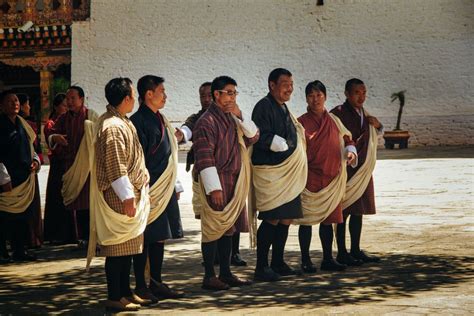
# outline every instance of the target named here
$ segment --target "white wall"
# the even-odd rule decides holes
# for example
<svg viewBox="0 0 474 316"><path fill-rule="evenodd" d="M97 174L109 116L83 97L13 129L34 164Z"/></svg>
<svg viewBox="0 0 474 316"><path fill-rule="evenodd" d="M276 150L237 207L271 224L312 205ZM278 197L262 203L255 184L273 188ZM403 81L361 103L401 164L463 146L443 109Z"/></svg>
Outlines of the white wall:
<svg viewBox="0 0 474 316"><path fill-rule="evenodd" d="M73 24L72 81L84 87L88 96L88 105L102 112L105 107L104 87L108 80L117 76L129 76L135 83L144 74L155 74L165 77L168 97L165 113L174 121L182 121L190 114L198 110L198 88L201 83L223 74L236 78L239 92L238 102L244 110L250 111L258 100L267 93L267 75L274 67L285 67L294 74L295 91L289 105L298 116L305 111L304 87L310 81L318 79L324 82L328 89L328 109L344 101L343 89L345 81L354 76L365 81L368 88L366 107L390 129L394 126L399 105L390 103L390 94L406 88L406 104L402 122L413 133L412 144L474 144L474 65L474 1L448 0L337 0L325 1L325 6L316 6L316 0L307 1L301 0L173 0L93 0L91 7L91 21ZM448 132L452 130L457 137L452 138Z"/></svg>

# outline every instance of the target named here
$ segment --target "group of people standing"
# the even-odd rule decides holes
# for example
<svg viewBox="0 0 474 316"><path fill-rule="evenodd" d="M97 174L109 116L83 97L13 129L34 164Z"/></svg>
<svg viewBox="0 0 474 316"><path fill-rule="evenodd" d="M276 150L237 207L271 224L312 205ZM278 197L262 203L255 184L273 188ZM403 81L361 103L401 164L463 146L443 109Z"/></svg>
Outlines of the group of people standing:
<svg viewBox="0 0 474 316"><path fill-rule="evenodd" d="M326 88L321 81L310 82L306 87L307 113L298 118L294 117L287 105L293 91L293 79L291 71L277 67L268 76L269 93L256 104L251 115L242 112L237 103L237 82L226 75L200 85L201 110L189 117L181 127L173 128L161 111L167 99L163 78L151 75L139 78L136 91L129 78L114 78L105 86L106 112L100 116L84 105L84 91L75 85L66 92L67 110L49 123L45 133L52 157L46 204L55 203L69 211L56 214L76 228L75 237L88 242L88 268L94 255L104 256L108 295L105 306L115 310L137 310L142 305L152 305L162 298L182 298L184 293L171 288L163 281L161 273L166 240L182 238L183 232L178 201L183 188L177 178L178 144L193 141L187 157L186 171L193 165L193 208L196 218L201 221L203 266L205 271L202 287L209 290L220 290L249 285L253 283L232 273L230 265L246 265L239 253L240 232L250 232L252 247L256 246L258 256L253 280L267 282L278 281L281 277L318 271L310 256L312 225L318 224L323 251L321 270L339 271L368 262L378 262L379 258L365 253L360 247L363 214L375 214L374 192L372 176L376 158L377 135L382 129L382 124L365 110L366 87L360 79L348 80L345 87L346 102L328 112L325 107ZM17 221L27 216L33 197L35 173L39 166L31 146L35 136L19 114L19 106L17 96L11 91L1 94L0 134L1 144L13 150L0 153L0 221ZM299 239L301 251L301 270L294 269L285 262L284 253L290 224L299 225ZM346 248L345 241L346 222L348 218L351 241L350 253ZM339 252L335 260L332 255L332 241L335 233ZM135 276L135 291L130 290L130 272L132 265ZM140 108L130 117L126 116L133 111L137 91ZM214 270L216 260L219 264L219 276ZM53 239L72 238L63 234ZM257 217L261 222L257 229Z"/></svg>

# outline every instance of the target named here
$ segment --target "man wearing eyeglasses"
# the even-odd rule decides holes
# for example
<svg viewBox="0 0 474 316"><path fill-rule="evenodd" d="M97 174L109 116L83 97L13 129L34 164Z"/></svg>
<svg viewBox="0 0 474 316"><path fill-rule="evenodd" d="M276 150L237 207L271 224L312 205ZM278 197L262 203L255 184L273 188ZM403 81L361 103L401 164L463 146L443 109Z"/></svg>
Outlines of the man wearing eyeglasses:
<svg viewBox="0 0 474 316"><path fill-rule="evenodd" d="M250 163L248 158L247 147L257 141L259 136L258 129L252 121L243 117L242 113L236 103L237 91L237 84L235 80L225 75L214 79L211 85L211 93L214 101L198 121L194 131L195 175L199 175L200 190L202 241L202 249L205 271L202 288L212 290L225 290L230 287L248 285L250 281L237 277L230 271L230 259L232 244L232 236L236 230L236 226L242 212L246 210L246 201L248 194L250 179ZM213 265L217 251L219 257L220 275L217 279Z"/></svg>
<svg viewBox="0 0 474 316"><path fill-rule="evenodd" d="M267 282L276 281L282 276L293 275L297 272L287 265L284 260L284 250L288 235L289 226L294 219L303 217L300 196L306 185L307 169L304 129L289 110L286 104L290 99L293 89L293 81L291 72L282 68L277 68L271 72L268 79L269 93L255 105L252 115L252 119L260 129L260 140L253 146L252 161L252 172L255 195L255 204L249 202L253 215L258 211L258 218L262 220L257 232L257 264L254 276L255 280ZM272 245L272 258L270 267L268 263L268 253Z"/></svg>

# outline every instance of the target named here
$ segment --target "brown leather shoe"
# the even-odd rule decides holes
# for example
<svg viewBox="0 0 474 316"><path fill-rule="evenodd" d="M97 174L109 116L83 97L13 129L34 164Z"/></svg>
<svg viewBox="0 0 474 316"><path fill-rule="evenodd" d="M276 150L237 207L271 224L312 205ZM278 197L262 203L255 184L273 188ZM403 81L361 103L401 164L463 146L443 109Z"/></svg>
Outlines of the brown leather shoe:
<svg viewBox="0 0 474 316"><path fill-rule="evenodd" d="M153 295L149 288L142 288L138 289L135 289L134 293L139 297L144 300L148 300L152 303L148 305L159 303L157 302L159 301L158 298L154 295ZM142 304L140 305L144 305L146 304Z"/></svg>
<svg viewBox="0 0 474 316"><path fill-rule="evenodd" d="M134 293L133 292L131 296L127 296L126 299L132 303L137 304L143 306L148 306L152 304L152 301L149 299L145 299L140 297Z"/></svg>
<svg viewBox="0 0 474 316"><path fill-rule="evenodd" d="M230 276L219 276L219 280L227 284L231 287L237 287L251 285L252 283L251 281L246 279L240 278L237 276L233 274Z"/></svg>
<svg viewBox="0 0 474 316"><path fill-rule="evenodd" d="M107 300L103 303L107 310L108 309L116 311L137 311L142 307L138 304L135 304L130 302L124 297L123 297L118 301Z"/></svg>
<svg viewBox="0 0 474 316"><path fill-rule="evenodd" d="M229 285L223 282L216 277L214 276L212 277L207 279L203 279L202 288L207 290L218 291L223 290L227 290L230 288Z"/></svg>
<svg viewBox="0 0 474 316"><path fill-rule="evenodd" d="M170 289L168 285L162 282L162 283L157 282L153 280L152 280L149 288L154 296L165 299L174 299L183 298L184 296L184 292L171 289Z"/></svg>

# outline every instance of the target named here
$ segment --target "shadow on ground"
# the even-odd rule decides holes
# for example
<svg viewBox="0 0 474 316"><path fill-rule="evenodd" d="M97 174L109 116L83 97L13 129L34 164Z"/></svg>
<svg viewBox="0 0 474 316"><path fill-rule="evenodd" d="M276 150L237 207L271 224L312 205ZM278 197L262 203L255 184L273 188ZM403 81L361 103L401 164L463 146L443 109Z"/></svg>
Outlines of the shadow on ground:
<svg viewBox="0 0 474 316"><path fill-rule="evenodd" d="M360 304L371 301L381 301L391 298L409 297L421 291L429 291L439 287L454 287L457 283L473 281L474 269L473 270L474 257L403 254L386 254L382 263L353 268L341 273L322 273L289 278L273 284L257 283L243 289L235 288L224 292L212 293L206 292L200 288L202 278L201 255L197 250L185 250L167 251L163 276L172 286L186 291L186 299L161 301L159 305L144 311L151 313L179 311L184 312L201 311L233 311L245 308L258 309L268 307L280 307L291 310L348 304ZM88 274L81 268L63 270L56 273L44 274L33 280L23 276L5 278L3 271L9 266L0 266L0 314L43 314L47 313L102 314L104 310L98 302L106 297L106 285L103 265L99 262ZM42 262L68 260L81 254L66 247L45 247L42 251ZM233 268L234 272L241 276L251 277L255 261L251 259L249 267ZM294 258L293 265L297 264L298 252L287 252L287 258ZM243 251L244 257L249 259L255 256L250 251ZM315 250L312 257L320 258L321 254Z"/></svg>

